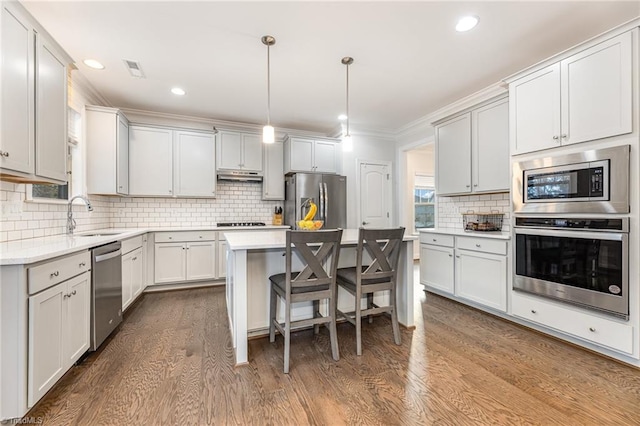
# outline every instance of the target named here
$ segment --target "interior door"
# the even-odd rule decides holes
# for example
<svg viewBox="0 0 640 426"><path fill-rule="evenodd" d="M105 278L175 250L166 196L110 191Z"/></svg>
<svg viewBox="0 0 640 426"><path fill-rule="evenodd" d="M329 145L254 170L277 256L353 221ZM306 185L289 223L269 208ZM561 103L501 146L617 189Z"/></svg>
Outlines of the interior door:
<svg viewBox="0 0 640 426"><path fill-rule="evenodd" d="M385 228L391 226L391 220L390 216L391 212L390 191L391 184L390 175L390 166L386 164L361 163L359 172L360 182L359 198L360 212L360 219L357 225L367 228Z"/></svg>

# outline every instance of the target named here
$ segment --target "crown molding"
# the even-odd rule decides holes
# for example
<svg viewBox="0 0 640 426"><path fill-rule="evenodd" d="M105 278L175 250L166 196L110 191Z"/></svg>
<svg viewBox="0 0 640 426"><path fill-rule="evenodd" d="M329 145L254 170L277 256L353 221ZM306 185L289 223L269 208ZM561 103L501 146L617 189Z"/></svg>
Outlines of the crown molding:
<svg viewBox="0 0 640 426"><path fill-rule="evenodd" d="M82 73L79 69L74 69L71 73L71 87L78 90L90 99L91 103L109 107L112 107L112 105L107 98L102 95L89 81Z"/></svg>

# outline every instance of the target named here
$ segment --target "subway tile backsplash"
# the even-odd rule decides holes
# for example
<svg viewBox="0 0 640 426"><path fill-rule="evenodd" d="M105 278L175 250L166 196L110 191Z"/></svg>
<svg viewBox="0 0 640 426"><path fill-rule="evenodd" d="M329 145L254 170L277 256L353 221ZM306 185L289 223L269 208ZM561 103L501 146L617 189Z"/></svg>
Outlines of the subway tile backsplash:
<svg viewBox="0 0 640 426"><path fill-rule="evenodd" d="M478 213L488 213L495 211L504 214L502 232L510 232L510 194L506 192L503 193L457 196L452 197L438 196L438 227L459 230L463 230L463 221L462 214L471 211Z"/></svg>
<svg viewBox="0 0 640 426"><path fill-rule="evenodd" d="M84 205L74 205L73 210L77 225L76 231L80 232L106 228L150 227L204 227L213 226L218 222L256 221L270 224L274 207L284 205L282 201L261 201L262 186L258 183L219 181L217 185L217 199L181 198L111 197L93 195L89 197L94 208L93 212L87 212ZM66 230L67 204L36 203L26 201L26 185L0 182L0 203L2 207L0 225L0 242L65 234Z"/></svg>

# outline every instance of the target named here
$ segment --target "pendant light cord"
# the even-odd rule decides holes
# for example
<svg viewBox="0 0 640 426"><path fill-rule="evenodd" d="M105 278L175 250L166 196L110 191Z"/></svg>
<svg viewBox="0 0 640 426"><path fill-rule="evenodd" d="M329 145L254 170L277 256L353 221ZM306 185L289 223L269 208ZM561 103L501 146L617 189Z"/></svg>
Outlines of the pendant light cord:
<svg viewBox="0 0 640 426"><path fill-rule="evenodd" d="M267 45L267 91L268 95L267 106L267 125L270 125L270 45Z"/></svg>
<svg viewBox="0 0 640 426"><path fill-rule="evenodd" d="M347 136L350 136L349 127L350 114L349 111L349 64L347 64L346 69L346 115L347 113L346 128L347 132L346 133Z"/></svg>

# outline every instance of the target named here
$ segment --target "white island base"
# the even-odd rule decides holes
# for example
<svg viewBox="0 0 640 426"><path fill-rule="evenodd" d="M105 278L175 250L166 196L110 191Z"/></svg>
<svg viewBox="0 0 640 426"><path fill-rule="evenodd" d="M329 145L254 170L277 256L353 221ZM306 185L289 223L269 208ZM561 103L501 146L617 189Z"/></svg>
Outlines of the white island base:
<svg viewBox="0 0 640 426"><path fill-rule="evenodd" d="M248 337L268 335L270 286L269 276L285 271L285 259L286 231L278 230L258 233L244 232L226 233L227 251L226 299L235 357L237 365L248 363ZM417 238L410 235L404 237L399 263L397 295L398 317L399 323L408 328L414 328L413 307L413 241ZM343 233L339 263L339 267L355 266L355 257L358 234L358 229L345 229ZM294 305L292 313L292 320L312 316L312 306L311 301ZM338 299L339 309L346 311L353 311L354 298L343 289L339 289ZM376 295L375 302L380 305L388 305L389 293L385 294ZM300 267L294 256L293 269L298 271ZM282 312L283 305L281 301L277 313ZM321 305L321 310L328 308Z"/></svg>

